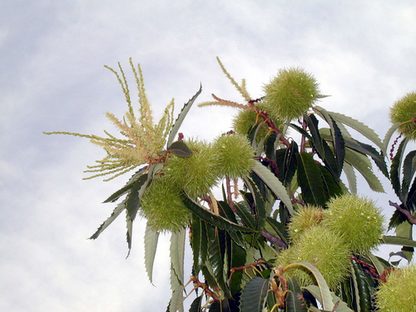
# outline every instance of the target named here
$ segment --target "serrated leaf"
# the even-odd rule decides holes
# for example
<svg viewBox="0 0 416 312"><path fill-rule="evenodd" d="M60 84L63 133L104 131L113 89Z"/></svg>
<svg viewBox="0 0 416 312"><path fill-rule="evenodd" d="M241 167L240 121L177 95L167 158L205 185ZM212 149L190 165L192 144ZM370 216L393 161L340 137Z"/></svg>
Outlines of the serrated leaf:
<svg viewBox="0 0 416 312"><path fill-rule="evenodd" d="M379 147L380 149L384 151L384 146L376 132L370 128L362 122L355 119L351 117L344 115L340 113L332 112L326 110L318 106L314 106L314 110L318 110L320 113L325 112L331 116L335 121L343 124L355 130L364 136Z"/></svg>
<svg viewBox="0 0 416 312"><path fill-rule="evenodd" d="M209 234L208 249L208 259L211 266L214 277L218 285L224 293L229 294L229 290L226 284L225 267L225 248L226 232L217 229L210 228Z"/></svg>
<svg viewBox="0 0 416 312"><path fill-rule="evenodd" d="M285 312L307 312L307 308L305 302L303 298L301 289L298 284L294 279L288 278L287 281L288 285L288 289L287 294L285 298Z"/></svg>
<svg viewBox="0 0 416 312"><path fill-rule="evenodd" d="M388 130L383 140L383 149L382 149L384 154L387 155L389 142L390 142L391 138L400 125L399 123L394 123L396 124L392 124L392 125Z"/></svg>
<svg viewBox="0 0 416 312"><path fill-rule="evenodd" d="M323 182L321 176L321 172L319 168L312 155L308 153L301 153L297 155L298 161L298 182L301 188L303 200L309 204L321 206L325 206L327 199L324 193L324 187Z"/></svg>
<svg viewBox="0 0 416 312"><path fill-rule="evenodd" d="M333 311L334 305L332 298L331 293L327 284L324 278L320 272L315 266L308 262L302 261L300 262L294 263L287 265L284 269L285 272L295 269L300 269L305 270L309 272L313 275L315 280L318 285L320 293L321 303L324 310L329 311Z"/></svg>
<svg viewBox="0 0 416 312"><path fill-rule="evenodd" d="M192 303L190 307L189 312L202 312L201 307L202 296L200 296L196 298Z"/></svg>
<svg viewBox="0 0 416 312"><path fill-rule="evenodd" d="M403 177L401 189L402 198L403 198L405 202L407 200L407 196L409 192L409 188L412 180L416 172L416 151L414 150L408 153L405 158L403 162Z"/></svg>
<svg viewBox="0 0 416 312"><path fill-rule="evenodd" d="M412 247L416 247L416 241L407 238L394 236L383 236L382 243L387 244L395 245Z"/></svg>
<svg viewBox="0 0 416 312"><path fill-rule="evenodd" d="M374 311L373 306L372 299L374 292L374 288L373 288L365 274L356 262L352 261L351 265L352 269L351 275L353 283L354 290L355 304L356 312L370 312Z"/></svg>
<svg viewBox="0 0 416 312"><path fill-rule="evenodd" d="M233 268L240 267L246 264L246 258L247 254L245 249L236 244L235 242L231 241L231 248L230 267ZM243 273L244 272L240 270L238 271L234 271L232 275L232 276L229 277L229 285L231 293L234 298L241 290L241 285Z"/></svg>
<svg viewBox="0 0 416 312"><path fill-rule="evenodd" d="M167 149L167 151L172 153L177 156L183 158L190 158L188 157L192 156L192 152L186 144L182 140L180 141L176 141L171 144Z"/></svg>
<svg viewBox="0 0 416 312"><path fill-rule="evenodd" d="M280 179L284 186L289 185L293 178L296 171L296 156L298 153L298 146L296 142L292 141L289 148L281 149L276 150L276 163L279 169L279 174L278 178Z"/></svg>
<svg viewBox="0 0 416 312"><path fill-rule="evenodd" d="M348 307L348 305L332 292L330 292L330 293L332 297L332 301L335 305L335 309L331 311L336 312L354 312L353 310ZM302 287L305 289L311 294L320 302L322 301L321 295L319 289L319 287L315 285L310 285L306 287Z"/></svg>
<svg viewBox="0 0 416 312"><path fill-rule="evenodd" d="M223 217L215 214L205 208L198 203L191 199L184 193L182 193L182 199L186 207L189 209L197 216L201 219L221 229L229 231L253 232L253 230L238 224L231 222Z"/></svg>
<svg viewBox="0 0 416 312"><path fill-rule="evenodd" d="M124 200L122 203L118 204L114 210L113 211L109 218L108 218L101 224L97 230L89 239L94 239L98 238L101 233L117 218L124 209L126 209L125 202Z"/></svg>
<svg viewBox="0 0 416 312"><path fill-rule="evenodd" d="M353 194L357 194L357 179L353 168L349 163L345 162L344 165L343 169L348 182L350 192Z"/></svg>
<svg viewBox="0 0 416 312"><path fill-rule="evenodd" d="M200 269L199 264L199 259L201 247L202 231L201 221L198 217L193 217L192 220L191 231L191 235L190 240L192 249L193 261L193 274L197 276L199 272Z"/></svg>
<svg viewBox="0 0 416 312"><path fill-rule="evenodd" d="M400 144L395 155L392 160L390 171L390 180L393 188L397 196L403 201L403 199L401 195L401 190L400 179L401 167L403 156L404 151L409 141L409 139L405 138Z"/></svg>
<svg viewBox="0 0 416 312"><path fill-rule="evenodd" d="M246 227L254 229L256 226L256 221L252 215L249 210L248 204L245 202L241 202L239 203L235 203L236 212L239 217L240 217L241 221Z"/></svg>
<svg viewBox="0 0 416 312"><path fill-rule="evenodd" d="M147 170L148 167L144 167L136 172L129 180L124 187L120 189L114 193L103 202L105 203L114 202L120 198L122 196L128 192L135 186L143 184L147 179L147 175L143 173Z"/></svg>
<svg viewBox="0 0 416 312"><path fill-rule="evenodd" d="M346 149L345 160L348 164L352 166L359 171L366 181L371 189L376 192L384 192L384 188L377 176L373 172L371 163L369 159L364 155L353 150Z"/></svg>
<svg viewBox="0 0 416 312"><path fill-rule="evenodd" d="M406 207L411 211L415 211L416 209L416 179L414 179L413 183L407 195L406 202Z"/></svg>
<svg viewBox="0 0 416 312"><path fill-rule="evenodd" d="M153 268L155 256L157 248L159 233L158 231L154 231L147 223L144 238L144 248L145 264L145 268L149 279L152 284L153 282L152 278L153 274Z"/></svg>
<svg viewBox="0 0 416 312"><path fill-rule="evenodd" d="M256 277L249 281L242 292L240 304L240 312L262 312L264 305L269 286L269 280L258 277Z"/></svg>
<svg viewBox="0 0 416 312"><path fill-rule="evenodd" d="M256 161L253 167L253 171L270 189L275 195L277 197L283 202L288 209L293 216L294 212L293 207L289 196L285 187L279 180L268 168L264 166L259 162Z"/></svg>
<svg viewBox="0 0 416 312"><path fill-rule="evenodd" d="M180 231L172 233L171 239L170 250L171 266L170 279L172 294L170 305L170 312L183 312L184 310L183 303L184 299L183 295L184 285L184 261L185 229L180 230Z"/></svg>
<svg viewBox="0 0 416 312"><path fill-rule="evenodd" d="M184 120L192 105L196 99L200 94L202 91L202 86L201 84L199 89L191 99L186 103L185 103L174 124L169 134L167 142L167 146L170 146L175 138L183 121Z"/></svg>

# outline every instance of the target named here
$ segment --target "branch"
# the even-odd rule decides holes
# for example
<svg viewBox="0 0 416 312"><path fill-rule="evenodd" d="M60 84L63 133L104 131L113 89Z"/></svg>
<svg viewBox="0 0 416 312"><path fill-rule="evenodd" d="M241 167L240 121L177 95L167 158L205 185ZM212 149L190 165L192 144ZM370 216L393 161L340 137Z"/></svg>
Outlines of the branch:
<svg viewBox="0 0 416 312"><path fill-rule="evenodd" d="M416 224L416 216L413 216L410 211L403 208L398 204L391 201L389 201L389 205L396 208L399 212L403 214L411 224Z"/></svg>

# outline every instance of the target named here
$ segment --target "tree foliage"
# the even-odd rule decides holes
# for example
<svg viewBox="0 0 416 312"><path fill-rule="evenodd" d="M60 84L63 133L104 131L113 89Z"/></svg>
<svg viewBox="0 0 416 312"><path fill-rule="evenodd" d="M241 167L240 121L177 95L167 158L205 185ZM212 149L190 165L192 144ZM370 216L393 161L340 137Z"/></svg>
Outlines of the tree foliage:
<svg viewBox="0 0 416 312"><path fill-rule="evenodd" d="M199 105L231 106L239 111L234 123L236 128L220 135L212 142L188 141L178 130L202 90L202 86L184 105L176 119L172 118L173 102L169 103L160 121L154 125L150 105L145 92L141 68L130 63L139 93L139 113L134 112L126 76L120 63L118 71L108 67L116 76L128 105L128 111L121 120L108 113L109 119L117 126L123 139L106 132L107 137L66 132L46 132L84 137L105 149L106 157L87 169L94 177L111 175L111 179L132 170L136 170L126 184L106 199L104 203L117 203L112 213L90 238L95 240L124 210L126 214L127 242L131 250L133 223L138 213L148 219L145 235L145 264L150 283L160 232L171 232L171 299L165 301L169 312L184 311L184 299L189 300L190 312L209 311L240 312L320 311L389 311L389 287L406 300L415 300L415 270L397 268L398 262L385 260L372 253L381 243L403 246L398 255L410 262L416 242L412 239L412 229L416 221L416 151L409 148L416 126L416 102L410 93L392 109L393 124L383 140L367 125L346 115L327 110L315 77L299 68L281 70L266 86L262 97L252 98L246 88L245 80L238 84L218 58L221 69L242 97L244 102L229 101L213 94L213 100ZM358 195L357 172L363 177L374 192L385 192L378 176L382 175L389 179L399 201L386 203L393 213L387 225L396 235L383 236L387 229L383 227L383 215L373 202ZM192 255L192 267L184 267L184 248L190 248ZM406 276L406 287L400 286L400 276ZM406 306L415 306L416 302L406 302ZM392 271L395 278L389 280Z"/></svg>

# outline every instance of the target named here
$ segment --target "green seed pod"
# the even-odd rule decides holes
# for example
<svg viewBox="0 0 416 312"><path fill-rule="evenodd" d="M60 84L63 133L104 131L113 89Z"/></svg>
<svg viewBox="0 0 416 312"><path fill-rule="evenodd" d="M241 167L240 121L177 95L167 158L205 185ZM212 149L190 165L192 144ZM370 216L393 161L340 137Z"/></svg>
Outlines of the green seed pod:
<svg viewBox="0 0 416 312"><path fill-rule="evenodd" d="M163 172L167 179L171 180L186 192L190 196L195 198L207 194L217 181L217 175L215 169L216 155L211 146L205 143L193 140L190 140L185 142L192 151L193 153L189 158L183 158L172 156L166 163Z"/></svg>
<svg viewBox="0 0 416 312"><path fill-rule="evenodd" d="M245 136L238 134L233 134L231 135L224 135L216 139L213 145L213 148L217 157L216 160L216 171L219 176L226 176L233 178L243 177L249 174L254 164L254 151Z"/></svg>
<svg viewBox="0 0 416 312"><path fill-rule="evenodd" d="M188 225L191 215L188 209L184 205L180 196L180 188L169 180L162 176L153 180L151 184L144 193L141 200L141 211L147 219L149 224L154 230L161 231L170 231L175 232Z"/></svg>
<svg viewBox="0 0 416 312"><path fill-rule="evenodd" d="M344 237L350 248L353 253L365 253L380 243L380 239L383 233L383 217L379 210L371 200L366 199L350 194L346 194L331 200L328 205L329 210L325 211L325 216L322 224L326 226Z"/></svg>
<svg viewBox="0 0 416 312"><path fill-rule="evenodd" d="M279 118L283 120L290 120L302 116L311 106L315 102L319 96L318 84L315 79L311 74L305 72L301 69L295 68L286 69L280 70L277 76L268 84L264 86L265 96L264 103L266 108L274 118Z"/></svg>
<svg viewBox="0 0 416 312"><path fill-rule="evenodd" d="M376 293L376 301L379 312L407 312L416 311L416 266L414 264L405 268L392 271L389 275L386 283L382 283Z"/></svg>
<svg viewBox="0 0 416 312"><path fill-rule="evenodd" d="M348 274L350 263L350 254L347 245L341 236L324 227L319 225L310 228L304 231L293 245L289 249L278 256L277 263L284 266L293 263L304 261L311 263L320 271L330 288L334 289ZM291 270L287 272L288 276L296 278L303 287L314 283L314 279L302 270Z"/></svg>
<svg viewBox="0 0 416 312"><path fill-rule="evenodd" d="M416 139L416 92L409 93L401 99L394 103L394 104L391 108L390 115L392 123L399 123L399 130L404 136L414 140Z"/></svg>
<svg viewBox="0 0 416 312"><path fill-rule="evenodd" d="M317 206L311 206L307 206L300 208L292 218L290 224L289 222L288 229L289 235L292 241L294 241L298 239L304 231L308 229L321 223L323 219L324 214L323 209Z"/></svg>

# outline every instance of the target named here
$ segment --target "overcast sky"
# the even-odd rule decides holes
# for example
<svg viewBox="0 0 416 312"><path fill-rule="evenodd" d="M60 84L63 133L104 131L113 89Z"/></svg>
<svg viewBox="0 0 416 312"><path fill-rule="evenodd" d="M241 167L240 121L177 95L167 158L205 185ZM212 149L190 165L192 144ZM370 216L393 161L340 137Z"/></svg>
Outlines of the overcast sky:
<svg viewBox="0 0 416 312"><path fill-rule="evenodd" d="M168 243L166 238L160 242L155 270L155 288L148 281L143 268L143 221L136 222L131 256L126 260L125 230L123 217L115 223L96 241L86 240L114 207L100 203L113 191L123 185L127 177L122 177L110 183L104 183L100 180L82 181L84 167L102 156L101 150L83 140L70 137L49 137L42 135L42 131L65 130L86 133L98 133L109 128L104 115L108 110L121 117L126 107L114 77L103 68L104 63L115 67L118 60L127 66L129 56L142 65L149 97L157 116L173 96L178 108L203 84L201 101L209 99L211 93L234 100L241 100L216 65L215 56L219 55L236 78L246 78L249 90L254 98L261 96L263 87L282 67L299 66L314 74L324 94L331 94L320 105L362 120L383 136L389 125L388 114L390 104L405 94L416 89L416 5L414 1L232 1L110 1L103 0L42 1L0 0L0 210L0 311L164 311L170 295L168 280ZM222 108L205 109L194 107L182 129L186 136L195 136L208 140L229 129L234 111ZM386 204L391 195L369 195L390 215L392 211ZM366 195L369 188L361 187L360 191Z"/></svg>

